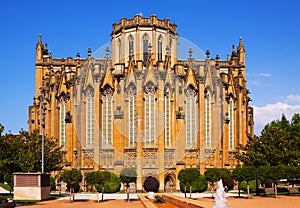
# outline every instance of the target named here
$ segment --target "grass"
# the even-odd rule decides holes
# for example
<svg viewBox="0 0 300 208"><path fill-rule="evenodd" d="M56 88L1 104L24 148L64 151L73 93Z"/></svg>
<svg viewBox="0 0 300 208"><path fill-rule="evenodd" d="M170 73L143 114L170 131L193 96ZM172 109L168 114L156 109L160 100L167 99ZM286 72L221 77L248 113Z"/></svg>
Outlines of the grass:
<svg viewBox="0 0 300 208"><path fill-rule="evenodd" d="M7 190L8 191L10 191L10 186L7 184L0 183L0 187L1 187Z"/></svg>

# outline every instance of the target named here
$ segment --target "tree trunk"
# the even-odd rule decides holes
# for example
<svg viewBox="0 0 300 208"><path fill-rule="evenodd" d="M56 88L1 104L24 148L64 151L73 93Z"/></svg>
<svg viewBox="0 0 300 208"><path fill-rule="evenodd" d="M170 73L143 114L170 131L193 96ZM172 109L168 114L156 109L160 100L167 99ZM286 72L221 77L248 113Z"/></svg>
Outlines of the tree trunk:
<svg viewBox="0 0 300 208"><path fill-rule="evenodd" d="M184 185L184 194L185 198L187 198L186 195L186 185Z"/></svg>
<svg viewBox="0 0 300 208"><path fill-rule="evenodd" d="M104 193L104 183L102 183L102 202L104 199L104 195L103 197Z"/></svg>
<svg viewBox="0 0 300 208"><path fill-rule="evenodd" d="M240 182L238 182L238 197L240 197Z"/></svg>
<svg viewBox="0 0 300 208"><path fill-rule="evenodd" d="M74 192L75 189L73 185L72 189L72 193L73 201L75 201L75 190Z"/></svg>
<svg viewBox="0 0 300 208"><path fill-rule="evenodd" d="M127 201L130 202L129 193L129 184L126 185L127 189Z"/></svg>
<svg viewBox="0 0 300 208"><path fill-rule="evenodd" d="M192 198L191 194L192 192L192 185L190 183L190 198Z"/></svg>
<svg viewBox="0 0 300 208"><path fill-rule="evenodd" d="M277 198L277 183L273 183L275 184L275 198Z"/></svg>
<svg viewBox="0 0 300 208"><path fill-rule="evenodd" d="M250 190L248 180L247 182L247 198L249 198L250 194Z"/></svg>

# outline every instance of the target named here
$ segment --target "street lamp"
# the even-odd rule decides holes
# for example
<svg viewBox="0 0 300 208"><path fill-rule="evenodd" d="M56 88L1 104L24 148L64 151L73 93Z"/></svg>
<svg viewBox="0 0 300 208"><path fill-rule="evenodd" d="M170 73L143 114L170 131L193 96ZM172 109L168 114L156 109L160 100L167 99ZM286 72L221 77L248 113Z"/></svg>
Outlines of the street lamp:
<svg viewBox="0 0 300 208"><path fill-rule="evenodd" d="M42 88L40 88L40 95L41 109L42 119L41 117L42 123L41 121L42 131L42 173L44 173L44 137L45 121L45 109L46 111L44 99L46 97L44 96L45 90Z"/></svg>

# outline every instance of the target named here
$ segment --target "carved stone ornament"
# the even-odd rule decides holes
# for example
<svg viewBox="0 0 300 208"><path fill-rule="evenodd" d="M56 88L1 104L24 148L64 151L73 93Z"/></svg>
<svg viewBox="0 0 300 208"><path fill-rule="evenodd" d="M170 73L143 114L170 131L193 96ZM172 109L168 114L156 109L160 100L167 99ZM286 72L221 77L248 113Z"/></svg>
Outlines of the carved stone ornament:
<svg viewBox="0 0 300 208"><path fill-rule="evenodd" d="M106 85L102 90L103 95L106 95L104 96L108 95L112 95L113 94L113 90L110 86Z"/></svg>
<svg viewBox="0 0 300 208"><path fill-rule="evenodd" d="M185 92L187 96L195 96L197 93L195 89L191 87L188 87Z"/></svg>
<svg viewBox="0 0 300 208"><path fill-rule="evenodd" d="M145 91L148 95L150 93L154 93L155 91L155 87L153 83L152 82L148 82L145 86Z"/></svg>

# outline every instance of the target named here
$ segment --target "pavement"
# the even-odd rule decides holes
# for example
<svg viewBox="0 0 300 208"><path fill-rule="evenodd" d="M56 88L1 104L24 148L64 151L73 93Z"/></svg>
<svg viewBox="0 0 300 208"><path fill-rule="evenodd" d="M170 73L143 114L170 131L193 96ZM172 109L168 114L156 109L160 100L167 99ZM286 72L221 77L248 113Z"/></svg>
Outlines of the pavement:
<svg viewBox="0 0 300 208"><path fill-rule="evenodd" d="M1 187L0 188L0 194L9 194L10 192L5 189Z"/></svg>

